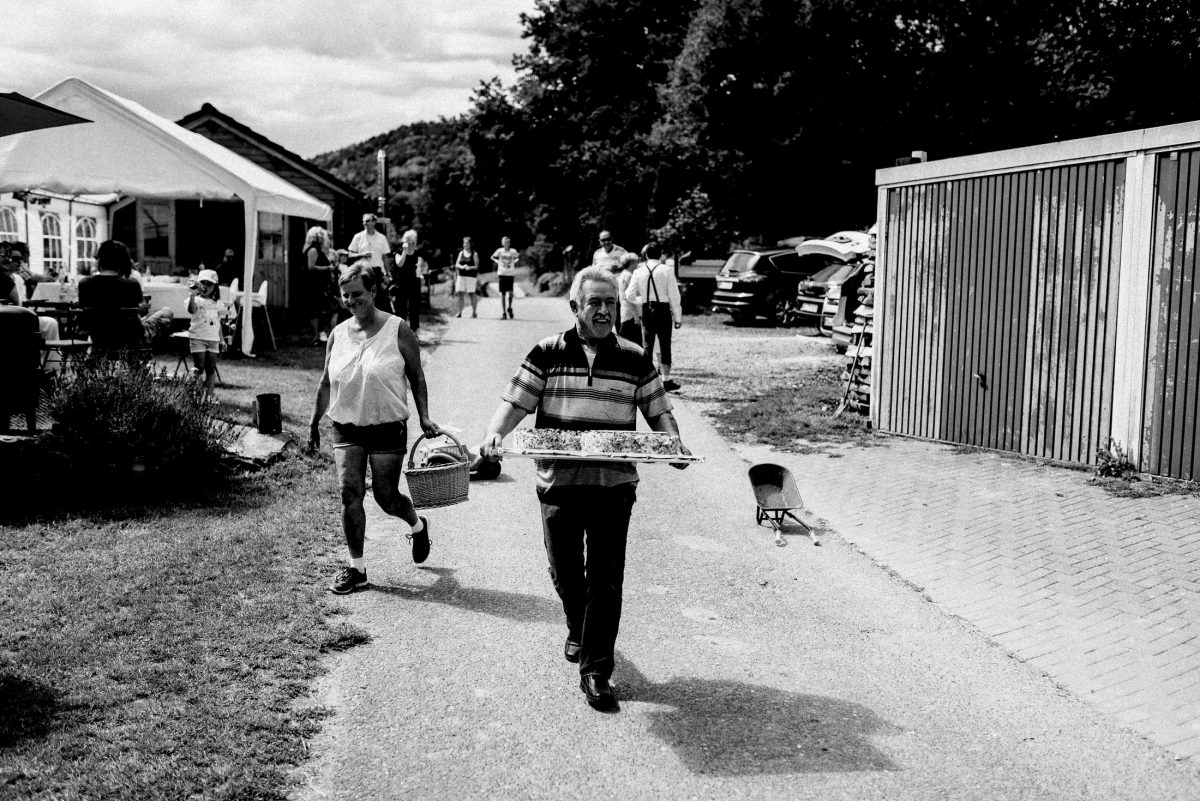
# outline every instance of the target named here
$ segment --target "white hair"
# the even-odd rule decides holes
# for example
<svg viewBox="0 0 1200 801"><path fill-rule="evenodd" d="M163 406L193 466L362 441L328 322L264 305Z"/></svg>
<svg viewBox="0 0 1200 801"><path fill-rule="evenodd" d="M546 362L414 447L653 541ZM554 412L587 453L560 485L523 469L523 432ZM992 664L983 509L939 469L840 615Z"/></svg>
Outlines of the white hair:
<svg viewBox="0 0 1200 801"><path fill-rule="evenodd" d="M418 240L417 232L413 229L409 229L404 232L401 237L401 241L408 242L415 246Z"/></svg>
<svg viewBox="0 0 1200 801"><path fill-rule="evenodd" d="M605 283L612 287L614 293L619 293L619 287L615 276L607 267L595 266L589 266L579 271L573 279L569 295L570 299L578 305L583 305L583 284L589 281Z"/></svg>

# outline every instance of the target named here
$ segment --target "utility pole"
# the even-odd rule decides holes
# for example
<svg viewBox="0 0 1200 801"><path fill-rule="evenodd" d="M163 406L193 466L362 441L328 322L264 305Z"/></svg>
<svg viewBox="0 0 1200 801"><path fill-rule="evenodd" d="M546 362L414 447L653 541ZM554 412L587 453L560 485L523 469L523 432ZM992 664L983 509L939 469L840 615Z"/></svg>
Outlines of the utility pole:
<svg viewBox="0 0 1200 801"><path fill-rule="evenodd" d="M385 150L381 149L377 153L378 191L377 208L377 216L382 217L386 216L387 180L387 171L386 166L387 156Z"/></svg>

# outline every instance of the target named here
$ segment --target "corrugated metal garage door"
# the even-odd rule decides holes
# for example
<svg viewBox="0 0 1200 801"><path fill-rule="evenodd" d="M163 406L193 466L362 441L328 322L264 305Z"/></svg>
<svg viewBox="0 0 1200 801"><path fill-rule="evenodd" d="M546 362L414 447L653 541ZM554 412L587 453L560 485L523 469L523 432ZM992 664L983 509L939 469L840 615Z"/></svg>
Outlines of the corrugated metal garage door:
<svg viewBox="0 0 1200 801"><path fill-rule="evenodd" d="M1200 479L1200 449L1197 442L1197 411L1200 404L1200 286L1197 282L1197 225L1200 214L1200 150L1160 155L1157 160L1157 192L1151 269L1150 304L1151 313L1145 386L1145 426L1143 445L1143 470L1156 474L1191 480Z"/></svg>
<svg viewBox="0 0 1200 801"><path fill-rule="evenodd" d="M1098 162L889 189L884 283L886 316L881 345L883 391L878 415L881 430L1080 463L1094 463L1096 447L1106 443L1111 430L1115 326L1105 324L1115 318L1125 171L1123 160Z"/></svg>

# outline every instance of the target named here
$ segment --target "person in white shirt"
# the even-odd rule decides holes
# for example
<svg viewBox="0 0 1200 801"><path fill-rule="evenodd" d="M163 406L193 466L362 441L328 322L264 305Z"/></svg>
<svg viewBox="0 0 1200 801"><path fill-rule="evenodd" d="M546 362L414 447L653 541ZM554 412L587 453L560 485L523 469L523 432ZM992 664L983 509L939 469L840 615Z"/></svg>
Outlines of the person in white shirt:
<svg viewBox="0 0 1200 801"><path fill-rule="evenodd" d="M512 319L513 286L516 266L519 256L519 252L511 246L511 238L505 235L501 241L501 246L491 256L491 260L497 266L498 284L502 310L501 319Z"/></svg>
<svg viewBox="0 0 1200 801"><path fill-rule="evenodd" d="M615 273L619 268L621 257L627 253L626 249L618 245L614 244L611 232L605 230L600 232L599 239L601 246L593 253L592 266L603 266Z"/></svg>
<svg viewBox="0 0 1200 801"><path fill-rule="evenodd" d="M376 230L377 217L373 214L365 213L362 218L364 230L355 234L348 248L353 262L371 268L376 274L376 286L380 288L375 297L376 306L383 311L392 313L392 306L387 289L390 285L390 272L385 265L391 264L388 255L393 251L386 236Z"/></svg>
<svg viewBox="0 0 1200 801"><path fill-rule="evenodd" d="M341 595L368 586L364 552L366 523L364 504L366 468L371 465L373 496L384 513L404 520L411 527L412 557L417 564L425 561L430 552L429 520L417 512L410 497L399 490L411 411L407 398L411 392L422 436L436 437L442 430L429 416L428 393L418 342L404 318L378 310L375 299L378 292L374 271L356 264L340 276L338 284L342 303L352 316L334 328L328 339L324 369L318 386L310 427L309 451L316 451L321 445L320 424L327 415L331 423L334 462L341 493L343 530L351 564L337 575L328 589Z"/></svg>
<svg viewBox="0 0 1200 801"><path fill-rule="evenodd" d="M228 305L220 299L217 271L202 268L197 278L189 284L190 291L187 308L190 317L189 332L189 351L193 360L193 375L205 377L205 388L211 392L214 388L222 338L221 319L227 315Z"/></svg>
<svg viewBox="0 0 1200 801"><path fill-rule="evenodd" d="M672 267L660 261L661 247L656 243L649 243L642 249L643 263L634 271L623 298L640 309L643 348L648 359L652 358L656 338L659 344L659 356L658 367L666 389L670 391L679 389L679 384L670 378L672 361L671 348L672 331L682 326L681 298L677 281Z"/></svg>

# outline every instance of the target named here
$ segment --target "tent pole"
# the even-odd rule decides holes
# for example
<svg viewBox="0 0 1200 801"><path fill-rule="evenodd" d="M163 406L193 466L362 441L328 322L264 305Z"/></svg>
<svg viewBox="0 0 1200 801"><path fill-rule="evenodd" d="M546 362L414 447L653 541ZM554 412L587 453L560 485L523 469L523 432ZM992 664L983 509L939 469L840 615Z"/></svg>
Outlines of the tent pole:
<svg viewBox="0 0 1200 801"><path fill-rule="evenodd" d="M244 210L244 240L243 245L244 261L242 307L241 348L244 355L252 356L254 337L252 315L254 286L253 282L255 270L255 256L258 237L258 227L257 206L254 197L242 199Z"/></svg>

